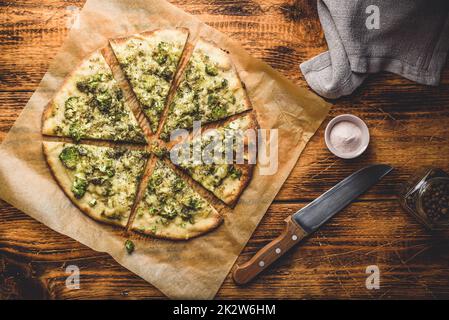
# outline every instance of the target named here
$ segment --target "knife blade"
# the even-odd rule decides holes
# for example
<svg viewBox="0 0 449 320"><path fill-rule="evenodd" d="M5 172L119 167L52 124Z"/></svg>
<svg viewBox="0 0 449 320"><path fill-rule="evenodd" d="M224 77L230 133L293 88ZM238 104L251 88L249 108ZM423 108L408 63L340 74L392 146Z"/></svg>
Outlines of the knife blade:
<svg viewBox="0 0 449 320"><path fill-rule="evenodd" d="M238 284L244 284L250 281L274 262L301 240L316 230L336 214L365 192L379 181L393 169L390 165L379 164L366 167L352 174L343 180L309 204L290 216L285 220L286 226L281 235L260 250L247 262L242 265L236 267L233 273L234 281Z"/></svg>

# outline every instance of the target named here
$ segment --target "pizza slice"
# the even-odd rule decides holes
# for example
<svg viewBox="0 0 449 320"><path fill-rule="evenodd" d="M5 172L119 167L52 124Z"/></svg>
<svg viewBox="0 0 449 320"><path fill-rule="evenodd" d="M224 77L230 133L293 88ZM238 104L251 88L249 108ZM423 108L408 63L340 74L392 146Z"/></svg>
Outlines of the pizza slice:
<svg viewBox="0 0 449 320"><path fill-rule="evenodd" d="M77 142L82 138L141 143L145 143L144 134L130 108L124 99L122 91L113 77L111 70L100 51L96 51L81 63L64 82L61 88L47 106L43 116L42 131L43 135L70 137Z"/></svg>
<svg viewBox="0 0 449 320"><path fill-rule="evenodd" d="M217 211L172 169L161 160L158 159L151 175L142 200L137 206L136 213L132 226L133 230L155 237L177 240L186 240L205 233L215 228L222 222L222 218Z"/></svg>
<svg viewBox="0 0 449 320"><path fill-rule="evenodd" d="M242 112L251 109L251 105L241 81L229 55L214 44L201 39L197 43L188 63L185 71L171 103L169 107L168 115L161 134L161 138L166 141L169 140L171 132L176 129L191 129L194 121L201 121L203 124L223 119Z"/></svg>
<svg viewBox="0 0 449 320"><path fill-rule="evenodd" d="M190 135L188 141L182 141L173 146L171 154L172 161L186 172L190 176L227 205L234 206L251 179L254 165L249 163L249 158L251 158L251 163L255 163L256 153L256 149L252 147L249 151L248 144L247 130L254 130L254 137L256 137L257 122L255 116L251 112L234 119L226 122L223 126L207 130L200 136L193 137ZM192 150L198 146L201 146L201 159L195 158ZM255 142L251 145L255 146Z"/></svg>
<svg viewBox="0 0 449 320"><path fill-rule="evenodd" d="M135 35L125 38L115 39L110 41L113 51L149 121L153 133L157 132L158 125L165 106L166 100L181 57L188 38L189 32L187 29L160 29Z"/></svg>
<svg viewBox="0 0 449 320"><path fill-rule="evenodd" d="M74 204L82 211L96 220L107 223L126 227L136 195L138 184L143 174L149 153L142 151L133 151L123 148L114 148L58 142L43 142L43 147L49 167L61 187Z"/></svg>

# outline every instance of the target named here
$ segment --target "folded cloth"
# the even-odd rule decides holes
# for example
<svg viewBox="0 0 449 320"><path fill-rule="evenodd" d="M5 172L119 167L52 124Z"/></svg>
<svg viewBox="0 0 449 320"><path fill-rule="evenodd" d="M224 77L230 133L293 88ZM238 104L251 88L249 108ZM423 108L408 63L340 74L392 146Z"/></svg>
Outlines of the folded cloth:
<svg viewBox="0 0 449 320"><path fill-rule="evenodd" d="M413 81L427 85L435 85L439 83L441 71L444 66L449 45L449 0L443 0L318 0L318 12L329 50L301 64L300 68L311 88L319 94L328 98L337 98L344 95L350 95L364 80L368 74L383 71L393 72Z"/></svg>

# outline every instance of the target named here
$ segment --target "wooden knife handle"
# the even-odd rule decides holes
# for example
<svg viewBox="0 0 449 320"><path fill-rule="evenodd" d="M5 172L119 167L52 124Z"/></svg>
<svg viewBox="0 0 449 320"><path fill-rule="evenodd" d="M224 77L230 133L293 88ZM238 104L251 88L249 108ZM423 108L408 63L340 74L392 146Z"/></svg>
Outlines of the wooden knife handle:
<svg viewBox="0 0 449 320"><path fill-rule="evenodd" d="M268 267L302 239L308 235L297 223L292 220L291 216L286 219L285 218L286 226L281 235L260 250L247 262L239 266L237 266L233 273L234 281L238 284L243 284L247 283Z"/></svg>

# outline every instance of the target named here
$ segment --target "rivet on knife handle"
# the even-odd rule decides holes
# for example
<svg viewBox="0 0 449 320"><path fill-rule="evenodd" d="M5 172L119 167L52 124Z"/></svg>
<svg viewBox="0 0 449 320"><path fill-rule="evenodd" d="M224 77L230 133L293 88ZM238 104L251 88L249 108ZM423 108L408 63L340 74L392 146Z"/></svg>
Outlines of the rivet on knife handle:
<svg viewBox="0 0 449 320"><path fill-rule="evenodd" d="M256 253L248 262L236 267L233 274L234 281L238 284L244 284L249 282L261 272L267 268L302 239L308 235L298 224L292 221L291 216L285 220L286 226L284 230L280 236L268 244Z"/></svg>

